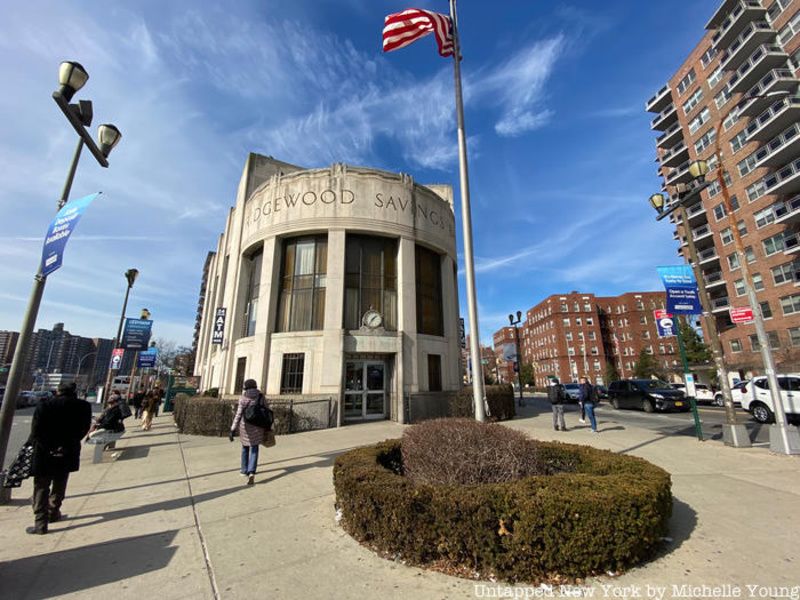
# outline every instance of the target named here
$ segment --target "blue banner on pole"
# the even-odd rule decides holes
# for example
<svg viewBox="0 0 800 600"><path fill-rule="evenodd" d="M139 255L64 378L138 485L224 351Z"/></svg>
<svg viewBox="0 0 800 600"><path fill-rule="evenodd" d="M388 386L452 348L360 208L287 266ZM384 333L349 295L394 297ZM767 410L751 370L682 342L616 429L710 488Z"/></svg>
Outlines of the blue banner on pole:
<svg viewBox="0 0 800 600"><path fill-rule="evenodd" d="M671 314L701 314L702 310L699 299L697 283L690 266L686 265L670 266L656 267L666 290L666 311Z"/></svg>
<svg viewBox="0 0 800 600"><path fill-rule="evenodd" d="M139 353L138 357L137 368L151 368L155 367L158 351L156 347L152 347L144 351Z"/></svg>
<svg viewBox="0 0 800 600"><path fill-rule="evenodd" d="M146 350L148 345L151 333L152 321L143 319L128 318L125 323L125 327L120 345L121 348L128 350Z"/></svg>
<svg viewBox="0 0 800 600"><path fill-rule="evenodd" d="M62 266L63 255L68 240L78 223L84 211L99 194L99 192L66 203L59 211L49 226L44 242L41 265L42 276L47 276Z"/></svg>

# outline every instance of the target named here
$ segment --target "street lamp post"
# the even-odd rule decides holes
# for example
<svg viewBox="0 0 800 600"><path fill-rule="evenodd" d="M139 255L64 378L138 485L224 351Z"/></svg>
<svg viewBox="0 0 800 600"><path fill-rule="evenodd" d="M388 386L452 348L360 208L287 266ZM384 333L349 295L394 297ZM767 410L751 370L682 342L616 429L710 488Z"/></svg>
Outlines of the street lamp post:
<svg viewBox="0 0 800 600"><path fill-rule="evenodd" d="M82 149L85 144L101 166L108 167L108 156L121 137L119 130L112 125L104 124L98 128L99 148L86 128L92 123L93 110L91 101L82 100L75 104L69 103L75 93L84 86L90 76L78 62L62 62L59 68L59 88L51 95L75 130L79 138L57 207L58 211L67 203ZM23 374L25 360L44 290L47 276L42 274L41 265L34 278L34 282L16 347L0 413L0 467L4 463L14 416L16 400ZM10 498L10 489L0 487L0 504L7 502Z"/></svg>
<svg viewBox="0 0 800 600"><path fill-rule="evenodd" d="M518 326L521 321L522 311L516 311L516 321L513 314L508 314L510 325L514 327L515 335L516 362L516 367L519 390L519 396L518 405L521 407L525 405L524 401L521 377L521 369L522 365L521 363L519 331Z"/></svg>
<svg viewBox="0 0 800 600"><path fill-rule="evenodd" d="M692 267L697 281L700 300L703 311L704 331L709 341L718 379L721 385L726 418L723 427L723 442L727 445L735 447L751 447L751 442L745 426L737 421L727 370L724 363L724 354L715 319L711 310L711 303L699 263L697 250L688 225L688 216L685 205L685 200L693 198L699 198L699 193L708 186L701 184L696 184L695 188L689 192L687 187L677 187L678 201L675 209L684 226ZM665 200L663 194L654 194L650 199L650 203L659 213L659 220L664 213ZM692 165L694 172L698 174L702 169L701 165ZM682 340L679 340L679 350L683 347Z"/></svg>
<svg viewBox="0 0 800 600"><path fill-rule="evenodd" d="M120 342L130 291L139 273L138 269L132 268L126 271L124 275L127 281L127 285L119 321L117 333L112 348L112 358L114 350L118 349ZM109 364L105 385L103 391L103 404L108 397L108 391L110 387L113 374L113 370Z"/></svg>

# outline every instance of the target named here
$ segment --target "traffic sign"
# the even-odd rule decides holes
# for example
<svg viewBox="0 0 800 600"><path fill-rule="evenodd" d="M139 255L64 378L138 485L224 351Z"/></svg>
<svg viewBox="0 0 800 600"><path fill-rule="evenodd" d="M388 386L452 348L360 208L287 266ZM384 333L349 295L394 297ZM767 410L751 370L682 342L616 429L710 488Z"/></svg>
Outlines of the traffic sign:
<svg viewBox="0 0 800 600"><path fill-rule="evenodd" d="M110 365L111 370L116 370L120 369L122 358L124 353L124 349L120 348L112 350L112 355Z"/></svg>
<svg viewBox="0 0 800 600"><path fill-rule="evenodd" d="M658 337L670 337L675 335L674 330L674 318L664 309L657 309L653 311L654 318L656 322L658 333Z"/></svg>
<svg viewBox="0 0 800 600"><path fill-rule="evenodd" d="M730 310L730 315L731 321L735 324L740 324L749 323L754 321L753 310L749 307L732 308Z"/></svg>

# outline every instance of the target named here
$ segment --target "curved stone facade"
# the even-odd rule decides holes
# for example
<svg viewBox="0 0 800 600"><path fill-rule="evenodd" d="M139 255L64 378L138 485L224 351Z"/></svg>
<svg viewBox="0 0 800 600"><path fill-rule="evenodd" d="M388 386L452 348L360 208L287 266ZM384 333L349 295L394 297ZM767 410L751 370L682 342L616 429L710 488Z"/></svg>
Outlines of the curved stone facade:
<svg viewBox="0 0 800 600"><path fill-rule="evenodd" d="M204 389L218 387L223 394L238 394L244 378L254 378L267 395L310 400L330 398L333 406L340 405L338 419L389 418L404 422L407 417L402 399L417 393L456 390L460 385L460 365L455 228L451 187L418 185L407 175L337 164L325 169L304 169L251 153L245 167L235 202L209 265L195 370Z"/></svg>

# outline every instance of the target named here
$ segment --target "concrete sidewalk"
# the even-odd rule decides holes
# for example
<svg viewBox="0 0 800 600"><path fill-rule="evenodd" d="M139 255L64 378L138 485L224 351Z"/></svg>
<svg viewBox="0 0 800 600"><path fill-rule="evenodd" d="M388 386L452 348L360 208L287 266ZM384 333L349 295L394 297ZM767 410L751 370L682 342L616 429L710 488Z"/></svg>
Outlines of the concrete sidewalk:
<svg viewBox="0 0 800 600"><path fill-rule="evenodd" d="M247 487L238 472L239 442L177 434L169 416L160 416L150 433L132 427L118 445L118 455L101 464L91 465L91 446L85 449L82 470L72 476L63 510L69 518L52 526L47 536L28 536L23 529L32 522L30 481L15 493L14 505L0 507L0 597L19 599L62 597L123 599L153 596L161 600L185 598L473 598L508 593L503 584L458 579L379 558L346 536L335 522L331 466L337 455L350 448L401 435L404 427L385 421L280 437L276 448L262 451L256 486ZM599 578L572 592L608 597L632 590L644 596L664 585L665 597L710 597L712 591L671 586L740 585L743 597L789 597L778 586L799 586L797 516L800 505L800 461L795 457L776 456L763 449L731 449L718 442L699 442L687 436L668 437L615 422L613 411L598 410L601 435L589 435L588 425L558 434L551 429L550 415L523 408L523 416L507 425L540 438L587 444L643 457L672 472L675 501L670 540L659 559L621 576ZM553 589L552 597L562 597L567 590ZM518 587L517 594L535 592Z"/></svg>

